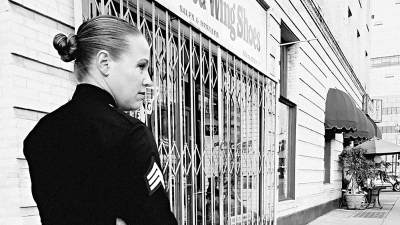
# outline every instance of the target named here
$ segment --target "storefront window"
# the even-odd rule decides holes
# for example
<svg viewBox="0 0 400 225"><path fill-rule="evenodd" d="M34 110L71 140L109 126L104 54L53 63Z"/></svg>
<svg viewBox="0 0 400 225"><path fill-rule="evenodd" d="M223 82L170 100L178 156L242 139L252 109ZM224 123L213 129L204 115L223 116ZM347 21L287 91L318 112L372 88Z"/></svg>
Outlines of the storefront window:
<svg viewBox="0 0 400 225"><path fill-rule="evenodd" d="M278 167L279 189L279 201L290 199L294 197L293 185L294 181L294 140L295 114L294 107L289 104L280 101L279 106L279 119L278 142L279 146L278 149L279 163Z"/></svg>
<svg viewBox="0 0 400 225"><path fill-rule="evenodd" d="M279 142L279 151L278 149L279 161L278 173L279 179L279 200L286 199L288 196L288 172L287 168L288 162L288 150L289 132L288 128L289 118L289 107L281 102L279 105L279 124L280 129L278 134Z"/></svg>
<svg viewBox="0 0 400 225"><path fill-rule="evenodd" d="M164 8L159 8L155 1L147 0L104 0L84 0L83 7L88 18L101 14L124 15L125 20L138 25L139 30L145 35L151 45L150 70L154 84L158 91L151 114L145 115L143 119L153 132L157 145L164 177L166 191L171 203L171 209L180 224L256 224L261 217L268 221L273 221L275 212L273 207L275 196L275 123L276 83L241 58L221 46L214 40L195 29L186 21L177 17ZM117 10L124 9L123 13Z"/></svg>
<svg viewBox="0 0 400 225"><path fill-rule="evenodd" d="M278 164L279 190L279 201L290 199L294 199L294 178L295 170L294 172L295 154L295 138L296 116L296 105L290 101L288 93L288 83L291 78L288 73L289 53L291 51L293 44L281 46L280 59L280 96L278 110L279 108L279 129L277 133L278 139L278 152L279 160ZM292 43L299 40L284 22L281 23L281 43Z"/></svg>

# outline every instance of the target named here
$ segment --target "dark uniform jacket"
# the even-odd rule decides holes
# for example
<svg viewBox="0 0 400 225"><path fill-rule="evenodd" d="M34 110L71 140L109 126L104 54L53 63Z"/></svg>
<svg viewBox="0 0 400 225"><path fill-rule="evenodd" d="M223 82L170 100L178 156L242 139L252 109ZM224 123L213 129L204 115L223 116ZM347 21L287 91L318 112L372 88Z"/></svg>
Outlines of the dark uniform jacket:
<svg viewBox="0 0 400 225"><path fill-rule="evenodd" d="M95 86L87 84L79 84L71 100L60 108L42 118L24 141L24 153L28 162L32 184L32 193L37 205L43 225L115 225L116 218L120 218L130 225L173 225L177 224L175 217L171 212L159 163L159 158L156 145L151 132L143 123L136 119L126 115L118 110L112 97L109 93Z"/></svg>

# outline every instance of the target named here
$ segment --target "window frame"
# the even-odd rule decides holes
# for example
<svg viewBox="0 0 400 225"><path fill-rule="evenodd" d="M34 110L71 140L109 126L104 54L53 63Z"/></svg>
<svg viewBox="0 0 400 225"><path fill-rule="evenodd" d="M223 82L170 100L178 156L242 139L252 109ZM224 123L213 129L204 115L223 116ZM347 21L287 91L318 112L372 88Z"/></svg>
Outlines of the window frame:
<svg viewBox="0 0 400 225"><path fill-rule="evenodd" d="M324 138L325 138L324 151L324 179L323 183L326 184L330 184L331 182L331 167L332 161L331 163L332 155L332 141L335 140L335 133L330 132L326 130Z"/></svg>
<svg viewBox="0 0 400 225"><path fill-rule="evenodd" d="M296 44L290 44L288 45L282 45L280 48L280 95L279 100L277 104L282 104L288 106L289 110L288 121L288 158L286 167L287 171L287 197L280 199L279 193L278 195L278 202L295 199L295 173L296 151L296 145L297 109L297 105L293 102L288 99L288 52L289 48ZM281 44L295 42L300 40L292 31L286 23L281 19L280 29L281 27ZM278 186L278 192L279 192L279 184Z"/></svg>
<svg viewBox="0 0 400 225"><path fill-rule="evenodd" d="M297 105L286 98L280 95L279 99L279 103L285 105L289 107L288 130L288 155L287 176L288 181L287 184L287 197L282 199L281 200L278 194L278 201L280 202L288 200L295 200L295 173L296 151L296 131L297 109ZM278 187L279 190L279 184Z"/></svg>

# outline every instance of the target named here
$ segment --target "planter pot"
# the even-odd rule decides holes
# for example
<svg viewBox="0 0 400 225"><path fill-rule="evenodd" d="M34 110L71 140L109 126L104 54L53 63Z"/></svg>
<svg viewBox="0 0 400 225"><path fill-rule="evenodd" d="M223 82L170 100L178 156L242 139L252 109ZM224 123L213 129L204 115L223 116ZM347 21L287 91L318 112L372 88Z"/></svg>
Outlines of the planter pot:
<svg viewBox="0 0 400 225"><path fill-rule="evenodd" d="M348 209L362 209L362 203L364 203L365 199L365 195L363 194L347 194L345 195Z"/></svg>

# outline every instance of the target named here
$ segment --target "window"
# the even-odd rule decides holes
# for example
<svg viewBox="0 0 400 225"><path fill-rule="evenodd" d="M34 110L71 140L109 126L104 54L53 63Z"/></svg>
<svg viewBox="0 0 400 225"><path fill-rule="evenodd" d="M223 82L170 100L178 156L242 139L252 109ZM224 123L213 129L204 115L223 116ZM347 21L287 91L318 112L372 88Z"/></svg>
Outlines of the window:
<svg viewBox="0 0 400 225"><path fill-rule="evenodd" d="M288 75L288 57L292 45L285 45L281 47L280 70L280 95L278 106L279 114L278 121L279 125L278 136L279 151L278 149L279 161L278 171L279 183L278 185L279 189L279 193L278 200L282 201L290 199L294 199L295 187L294 180L295 182L295 144L296 136L295 138L296 130L296 105L288 99L288 81L290 78ZM281 43L286 43L298 41L298 39L283 21L281 27Z"/></svg>
<svg viewBox="0 0 400 225"><path fill-rule="evenodd" d="M372 66L374 67L378 67L387 66L396 65L400 64L400 55L391 55L393 56L388 56L372 58L371 61Z"/></svg>
<svg viewBox="0 0 400 225"><path fill-rule="evenodd" d="M262 160L257 156L276 147L274 134L276 121L275 82L265 77L262 83L256 80L259 72L199 30L195 29L183 19L177 19L168 9L154 5L152 1L126 1L104 0L88 1L82 0L82 14L86 19L100 14L125 15L129 23L139 24L153 29L142 29L149 42L156 43L151 54L154 61L152 65L163 65L161 71L171 71L171 77L176 77L181 67L188 70L180 79L171 79L163 73L158 73L155 66L153 74L160 92L154 106L153 114L144 117L159 144L161 169L165 178L173 181L166 183L166 188L171 197L171 211L181 218L180 224L192 221L205 221L216 224L219 219L211 218L210 212L221 207L231 206L232 212L249 211L248 218L263 218L267 221L273 220L274 212L260 211L273 203L277 184L271 181L276 180L276 173L262 169L275 162L275 155L266 155ZM234 78L236 73L241 79L231 79L229 94L220 99L218 93L227 89L220 90L214 78ZM207 213L203 210L196 210L192 213L186 213L187 207L194 204L210 209ZM222 221L231 221L238 214L230 215L224 212ZM173 171L184 171L192 176L176 177ZM240 192L242 185L252 187L254 191ZM234 157L219 163L223 153ZM212 168L232 168L221 173L217 173ZM240 92L240 96L235 97L230 93L234 89ZM264 201L258 201L258 193L265 197ZM224 197L224 201L218 202L212 200ZM189 156L184 159L176 156L183 155ZM168 33L168 38L158 34ZM243 217L242 223L249 221ZM177 196L186 200L181 202ZM194 63L195 59L204 59ZM226 193L232 193L227 198ZM248 176L252 175L250 182Z"/></svg>
<svg viewBox="0 0 400 225"><path fill-rule="evenodd" d="M247 176L243 176L242 180L243 178L243 187L241 188L246 189L248 188L247 182L248 184L247 180Z"/></svg>
<svg viewBox="0 0 400 225"><path fill-rule="evenodd" d="M386 108L382 108L382 113L383 115L387 115L400 114L400 107L384 107Z"/></svg>
<svg viewBox="0 0 400 225"><path fill-rule="evenodd" d="M382 126L380 127L379 127L383 134L384 133L398 133L398 130L396 126Z"/></svg>
<svg viewBox="0 0 400 225"><path fill-rule="evenodd" d="M248 189L252 189L253 188L252 179L254 177L250 176L249 175Z"/></svg>
<svg viewBox="0 0 400 225"><path fill-rule="evenodd" d="M325 137L324 156L324 183L330 183L331 181L330 176L331 178L331 143L332 141L335 137L334 133L332 133L328 131L326 131Z"/></svg>
<svg viewBox="0 0 400 225"><path fill-rule="evenodd" d="M294 170L295 162L294 164L295 156L295 124L296 116L295 105L282 97L279 102L279 125L280 129L278 133L278 138L279 148L278 152L279 158L279 165L278 169L279 181L279 199L280 201L294 198Z"/></svg>

